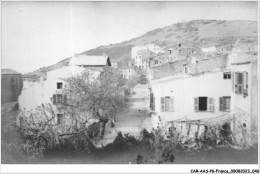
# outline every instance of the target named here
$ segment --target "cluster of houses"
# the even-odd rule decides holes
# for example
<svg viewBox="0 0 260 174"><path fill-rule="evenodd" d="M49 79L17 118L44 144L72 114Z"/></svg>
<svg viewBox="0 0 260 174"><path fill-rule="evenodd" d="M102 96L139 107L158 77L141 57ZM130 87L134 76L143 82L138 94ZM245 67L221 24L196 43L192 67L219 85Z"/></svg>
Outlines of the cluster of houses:
<svg viewBox="0 0 260 174"><path fill-rule="evenodd" d="M235 43L217 46L213 45L198 46L193 44L183 43L177 44L171 48L163 48L153 43L132 47L131 55L134 65L123 68L118 68L125 78L130 79L134 71L134 67L140 68L146 75L148 79L148 85L150 93L150 108L152 113L152 124L155 129L167 125L174 125L171 123L180 123L181 125L175 125L178 131L191 137L205 132L207 125L214 124L220 124L220 128L233 133L232 141L236 141L236 144L241 145L246 142L257 142L258 118L257 96L258 92L258 75L257 77L258 50L257 43L241 43L239 39ZM195 122L197 126L190 126ZM245 140L244 137L251 137Z"/></svg>
<svg viewBox="0 0 260 174"><path fill-rule="evenodd" d="M149 44L132 47L131 56L135 65L122 68L118 68L116 63L110 62L110 58L106 55L98 56L76 55L70 59L69 65L46 72L45 75L36 81L31 81L28 79L24 79L22 92L18 99L21 108L34 109L43 103L49 103L51 100L53 105L62 100L61 90L64 86L66 78L72 75L83 71L87 69L93 72L95 78L106 71L113 68L121 74L126 79L131 79L136 73L134 68L138 67L147 75L150 100L150 107L152 115L152 124L155 129L159 127L179 122L182 125L176 125L177 130L181 132L197 132L197 135L205 131L207 124L215 123L222 124L222 129L230 129L233 133L233 139L239 144L243 143L243 136L251 137L258 129L258 102L257 98L258 90L258 76L257 67L258 59L257 44L252 44L240 43L237 41L236 43L224 46L211 46L199 48L193 45L185 44L180 44L168 49L162 48L155 44ZM57 115L56 122L60 123L64 115L62 110L57 110ZM207 123L196 127L190 125L186 123L195 122ZM257 140L257 136L246 141ZM182 124L184 120L185 125Z"/></svg>
<svg viewBox="0 0 260 174"><path fill-rule="evenodd" d="M197 136L201 133L205 133L206 124L198 124L198 122L221 124L221 129L229 129L232 134L232 140L241 145L246 142L257 142L258 118L258 109L257 105L258 89L258 74L257 70L258 56L256 44L239 44L238 42L231 45L218 47L213 46L202 48L199 51L193 48L189 49L184 49L191 51L184 54L177 45L177 49L169 49L163 53L152 56L146 60L150 94L150 107L153 113L152 117L153 127L156 128L167 125L174 125L178 132L190 135L193 130L193 136ZM196 122L196 126L190 127L192 122ZM245 136L251 139L244 140Z"/></svg>

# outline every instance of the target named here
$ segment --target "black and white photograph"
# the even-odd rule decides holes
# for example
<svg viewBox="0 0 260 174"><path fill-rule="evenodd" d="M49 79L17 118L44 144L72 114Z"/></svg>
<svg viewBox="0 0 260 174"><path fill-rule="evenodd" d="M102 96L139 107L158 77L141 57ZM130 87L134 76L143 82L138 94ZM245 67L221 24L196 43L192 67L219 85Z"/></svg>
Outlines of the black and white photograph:
<svg viewBox="0 0 260 174"><path fill-rule="evenodd" d="M219 173L259 173L258 160L258 30L259 1L253 1L1 1L1 164L15 171L16 165L41 164L41 173L52 168L43 167L51 164L55 166L73 164L73 167L102 165L95 170L102 170L102 166L111 165L113 169L120 164L129 168L137 166L148 166L147 173L155 166L159 168L162 166L171 167L173 173L174 166L178 166L178 170L190 173L214 172ZM218 165L233 166L223 171ZM62 166L59 172L65 171Z"/></svg>

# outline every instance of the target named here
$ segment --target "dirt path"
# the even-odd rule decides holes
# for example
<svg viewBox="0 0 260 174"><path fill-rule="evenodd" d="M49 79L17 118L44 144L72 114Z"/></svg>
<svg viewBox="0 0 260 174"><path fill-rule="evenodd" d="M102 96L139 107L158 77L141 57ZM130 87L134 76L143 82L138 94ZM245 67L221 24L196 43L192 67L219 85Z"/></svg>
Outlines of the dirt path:
<svg viewBox="0 0 260 174"><path fill-rule="evenodd" d="M122 113L116 116L116 129L124 134L129 133L129 134L134 136L138 136L141 130L145 129L150 130L152 129L151 118L152 117L149 117L147 112L149 107L149 99L148 86L146 85L139 84L135 86L134 90L135 94L130 97L129 100L129 109Z"/></svg>

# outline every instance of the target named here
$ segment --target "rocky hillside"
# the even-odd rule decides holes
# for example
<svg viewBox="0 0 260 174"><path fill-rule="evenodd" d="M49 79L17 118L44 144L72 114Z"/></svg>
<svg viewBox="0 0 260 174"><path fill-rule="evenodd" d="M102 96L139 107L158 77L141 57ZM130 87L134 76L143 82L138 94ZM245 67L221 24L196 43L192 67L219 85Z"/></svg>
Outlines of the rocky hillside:
<svg viewBox="0 0 260 174"><path fill-rule="evenodd" d="M180 43L184 43L195 44L198 46L222 45L234 43L239 37L240 42L244 42L248 43L257 41L258 32L257 27L257 22L253 21L231 21L209 20L195 20L193 21L179 23L168 26L150 31L143 35L139 37L131 39L131 40L116 44L112 44L107 46L102 46L86 51L80 54L95 55L99 55L105 53L114 61L118 61L123 59L130 58L131 48L136 45L144 44L149 43L154 43L162 47L172 47ZM56 64L48 67L42 68L31 73L25 74L31 76L38 76L42 73L58 67L66 65L69 59L66 59Z"/></svg>

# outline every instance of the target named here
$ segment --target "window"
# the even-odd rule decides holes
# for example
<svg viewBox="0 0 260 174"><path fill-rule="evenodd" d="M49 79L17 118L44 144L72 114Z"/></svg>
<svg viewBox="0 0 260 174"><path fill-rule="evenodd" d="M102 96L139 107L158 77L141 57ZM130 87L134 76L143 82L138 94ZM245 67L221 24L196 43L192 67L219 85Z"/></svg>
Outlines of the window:
<svg viewBox="0 0 260 174"><path fill-rule="evenodd" d="M57 89L62 89L63 83L62 82L58 82L57 85Z"/></svg>
<svg viewBox="0 0 260 174"><path fill-rule="evenodd" d="M243 95L244 97L248 96L248 72L234 72L233 75L232 83L233 89L232 87L233 92L234 92L238 95Z"/></svg>
<svg viewBox="0 0 260 174"><path fill-rule="evenodd" d="M155 64L158 64L158 60L155 60Z"/></svg>
<svg viewBox="0 0 260 174"><path fill-rule="evenodd" d="M243 82L244 80L243 85L243 93L244 97L248 96L248 73L247 72L243 72Z"/></svg>
<svg viewBox="0 0 260 174"><path fill-rule="evenodd" d="M226 79L231 79L231 72L227 72L223 73L223 78Z"/></svg>
<svg viewBox="0 0 260 174"><path fill-rule="evenodd" d="M57 114L57 124L59 125L63 123L64 121L64 119L63 114Z"/></svg>
<svg viewBox="0 0 260 174"><path fill-rule="evenodd" d="M168 112L170 111L170 97L168 96L166 97L165 98L165 111Z"/></svg>
<svg viewBox="0 0 260 174"><path fill-rule="evenodd" d="M67 98L65 94L64 96L61 94L54 94L52 100L54 105L62 103L67 103Z"/></svg>
<svg viewBox="0 0 260 174"><path fill-rule="evenodd" d="M174 110L174 98L169 96L165 96L167 97L161 97L161 112L173 112Z"/></svg>
<svg viewBox="0 0 260 174"><path fill-rule="evenodd" d="M220 97L219 100L219 110L225 112L226 112L230 111L231 99L231 97L229 96L223 96L225 97Z"/></svg>
<svg viewBox="0 0 260 174"><path fill-rule="evenodd" d="M235 83L235 91L233 91L237 94L242 94L243 80L243 74L241 73L236 72L235 75L235 79L234 77Z"/></svg>
<svg viewBox="0 0 260 174"><path fill-rule="evenodd" d="M154 110L155 108L155 98L153 94L154 93L150 93L150 106L151 110Z"/></svg>
<svg viewBox="0 0 260 174"><path fill-rule="evenodd" d="M203 97L197 97L195 98L194 99L194 108L196 112L201 111L206 111L213 112L214 110L214 100L213 98Z"/></svg>
<svg viewBox="0 0 260 174"><path fill-rule="evenodd" d="M185 73L186 75L187 71L187 65L185 65L187 64L183 65L183 73Z"/></svg>

